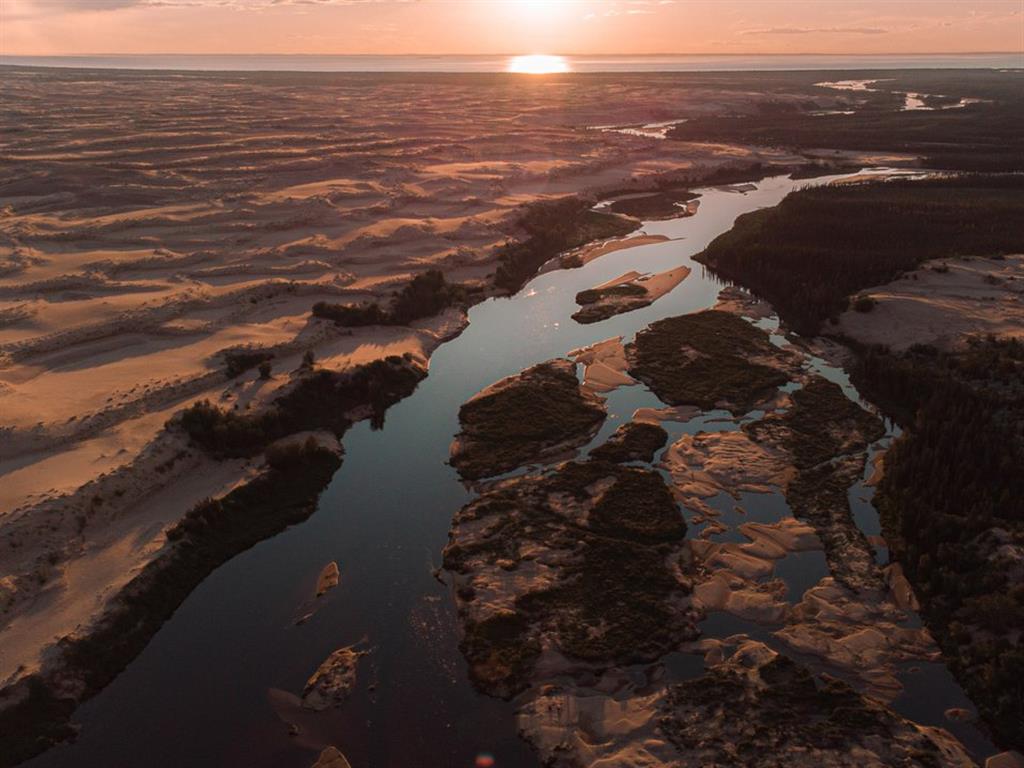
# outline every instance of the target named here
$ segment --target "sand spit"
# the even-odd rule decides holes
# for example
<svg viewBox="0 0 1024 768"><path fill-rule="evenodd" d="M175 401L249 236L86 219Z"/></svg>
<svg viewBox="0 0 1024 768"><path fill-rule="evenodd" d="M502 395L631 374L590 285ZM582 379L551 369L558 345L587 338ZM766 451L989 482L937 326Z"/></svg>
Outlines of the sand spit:
<svg viewBox="0 0 1024 768"><path fill-rule="evenodd" d="M356 683L357 668L360 657L366 654L348 647L335 650L318 668L306 683L302 696L303 707L317 711L339 706L347 699Z"/></svg>
<svg viewBox="0 0 1024 768"><path fill-rule="evenodd" d="M352 768L346 757L335 747L331 746L323 749L318 758L311 768Z"/></svg>
<svg viewBox="0 0 1024 768"><path fill-rule="evenodd" d="M657 243L670 241L669 237L662 235L637 235L625 238L618 238L582 247L563 256L562 261L584 265L600 257L620 250ZM552 264L551 269L556 265Z"/></svg>
<svg viewBox="0 0 1024 768"><path fill-rule="evenodd" d="M670 292L690 274L690 268L682 266L657 274L641 274L633 271L588 290L580 292L576 297L576 301L582 308L571 316L578 322L586 324L600 321L615 315L648 306Z"/></svg>
<svg viewBox="0 0 1024 768"><path fill-rule="evenodd" d="M318 577L315 591L316 597L321 597L340 583L340 571L337 562L333 561L324 566Z"/></svg>
<svg viewBox="0 0 1024 768"><path fill-rule="evenodd" d="M621 386L629 386L638 383L626 373L627 361L621 337L614 337L591 345L587 347L571 351L569 355L575 362L584 365L584 389L596 393L610 392Z"/></svg>

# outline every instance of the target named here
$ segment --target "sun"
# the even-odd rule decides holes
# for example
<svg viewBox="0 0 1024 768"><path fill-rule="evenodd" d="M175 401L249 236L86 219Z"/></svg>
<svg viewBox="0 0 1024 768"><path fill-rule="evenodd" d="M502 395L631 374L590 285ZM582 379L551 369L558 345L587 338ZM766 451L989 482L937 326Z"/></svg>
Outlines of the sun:
<svg viewBox="0 0 1024 768"><path fill-rule="evenodd" d="M549 55L534 54L530 55L517 56L510 59L506 70L511 73L536 75L562 73L566 73L570 71L569 63L564 57Z"/></svg>

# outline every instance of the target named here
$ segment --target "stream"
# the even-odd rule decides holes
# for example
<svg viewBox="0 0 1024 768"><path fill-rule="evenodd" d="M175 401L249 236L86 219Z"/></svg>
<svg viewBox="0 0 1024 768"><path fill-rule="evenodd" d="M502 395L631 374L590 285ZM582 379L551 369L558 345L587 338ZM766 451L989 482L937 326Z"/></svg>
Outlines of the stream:
<svg viewBox="0 0 1024 768"><path fill-rule="evenodd" d="M77 711L74 720L83 727L76 742L55 747L27 765L48 766L309 766L326 743L338 746L355 768L486 765L490 755L499 768L538 765L531 747L516 735L514 705L475 692L458 648L458 625L449 589L435 577L453 514L474 496L446 463L460 405L489 383L575 349L621 334L626 342L654 320L711 307L723 284L690 259L744 213L779 203L792 189L841 177L797 181L778 176L738 189L707 188L695 216L645 224L643 233L668 236L672 240L609 253L575 270L557 270L539 275L511 299L490 299L472 308L466 332L434 351L428 376L413 395L389 409L381 431L359 422L344 436L345 460L309 519L233 558L213 573L185 601L144 650L111 685ZM683 265L692 267L692 275L653 305L588 326L571 321L576 293L630 271L659 272ZM902 673L905 690L892 706L915 721L951 729L978 758L994 752L992 746L969 724L947 722L942 712L951 706L974 709L943 664L920 663ZM293 736L279 715L330 652L353 643L366 650L354 695L339 709L288 716L302 731ZM829 572L822 552L799 552L779 562L776 575L786 581L792 602ZM608 419L589 448L601 443L639 407L663 405L643 384L608 392ZM781 494L745 494L740 501L748 520L772 522L790 514ZM739 428L739 422L716 410L684 423L664 422L673 441L684 433ZM772 630L714 612L701 627L711 637L743 632L764 640ZM849 490L854 517L867 535L880 533L869 489L862 481ZM318 602L315 614L304 623L320 568L333 559L341 566L341 584ZM674 678L701 674L703 657L677 653L664 660ZM810 357L806 365L858 396L843 371ZM734 536L733 498L712 499ZM781 343L777 319L760 323Z"/></svg>

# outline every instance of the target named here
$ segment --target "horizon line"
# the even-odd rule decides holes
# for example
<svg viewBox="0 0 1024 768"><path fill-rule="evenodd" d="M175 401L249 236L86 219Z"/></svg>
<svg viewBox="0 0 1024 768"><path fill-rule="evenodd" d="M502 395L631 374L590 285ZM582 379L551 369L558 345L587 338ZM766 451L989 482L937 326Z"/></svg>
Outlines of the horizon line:
<svg viewBox="0 0 1024 768"><path fill-rule="evenodd" d="M229 52L122 52L54 53L45 54L35 53L0 53L0 58L13 57L57 58L62 57L179 56L283 56L305 58L332 56L354 58L387 57L395 58L414 57L458 58L520 56L537 54L537 52L457 53L313 53L249 52L245 53ZM983 55L1019 55L1024 57L1024 49L1018 50L952 51L934 51L918 52L894 51L863 53L833 52L691 52L682 53L668 52L646 53L565 53L557 52L544 55L568 57L586 57L642 58L708 56L733 57L754 56L777 57L826 56L861 57L898 56L960 56Z"/></svg>

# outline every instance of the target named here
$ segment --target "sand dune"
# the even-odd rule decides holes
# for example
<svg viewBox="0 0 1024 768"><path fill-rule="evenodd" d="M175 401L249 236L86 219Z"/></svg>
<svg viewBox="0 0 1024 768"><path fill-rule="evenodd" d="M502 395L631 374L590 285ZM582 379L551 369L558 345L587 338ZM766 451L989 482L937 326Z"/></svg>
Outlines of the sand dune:
<svg viewBox="0 0 1024 768"><path fill-rule="evenodd" d="M863 343L886 345L896 350L903 350L914 344L929 344L943 348L955 346L967 335L977 334L1016 337L1024 336L1024 256L1018 255L998 259L980 258L934 260L888 284L862 293L876 301L870 312L847 311L840 318L838 328L840 332Z"/></svg>

